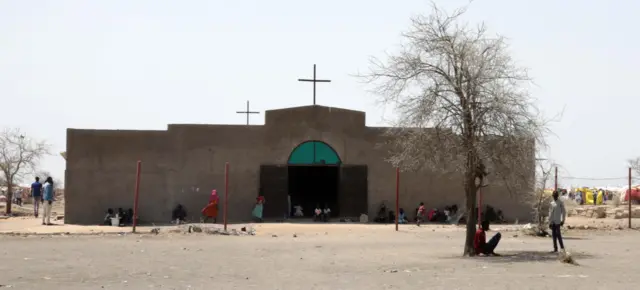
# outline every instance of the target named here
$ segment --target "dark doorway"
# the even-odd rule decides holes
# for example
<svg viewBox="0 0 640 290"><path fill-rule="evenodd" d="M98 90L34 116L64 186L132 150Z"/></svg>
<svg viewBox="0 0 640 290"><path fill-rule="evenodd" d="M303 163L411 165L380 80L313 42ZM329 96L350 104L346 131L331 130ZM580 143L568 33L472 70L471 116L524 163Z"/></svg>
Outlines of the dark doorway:
<svg viewBox="0 0 640 290"><path fill-rule="evenodd" d="M338 203L339 179L340 171L338 166L322 165L302 165L298 166L288 166L288 183L289 193L291 197L291 205L294 206L298 205L302 206L305 217L312 217L314 210L318 204L323 208L328 205L332 212L331 215L335 217L340 215L340 207Z"/></svg>

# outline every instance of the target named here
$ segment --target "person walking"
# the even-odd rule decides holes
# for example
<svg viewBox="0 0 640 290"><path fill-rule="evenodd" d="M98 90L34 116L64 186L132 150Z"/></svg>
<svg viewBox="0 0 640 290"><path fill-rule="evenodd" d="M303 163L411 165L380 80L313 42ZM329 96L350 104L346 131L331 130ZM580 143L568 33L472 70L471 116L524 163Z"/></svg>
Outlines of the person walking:
<svg viewBox="0 0 640 290"><path fill-rule="evenodd" d="M54 200L54 186L53 181L51 177L47 177L47 178L43 187L43 216L42 225L52 225L50 221L52 205Z"/></svg>
<svg viewBox="0 0 640 290"><path fill-rule="evenodd" d="M33 202L34 212L34 216L38 219L39 207L42 197L42 185L39 181L39 177L35 177L35 181L31 186L31 195Z"/></svg>
<svg viewBox="0 0 640 290"><path fill-rule="evenodd" d="M549 226L552 232L553 246L554 248L553 253L558 253L558 242L561 248L564 252L564 246L562 237L561 232L561 227L563 226L566 219L566 212L565 208L564 203L560 198L559 200L559 195L557 191L554 191L552 194L553 199L550 204L549 213Z"/></svg>

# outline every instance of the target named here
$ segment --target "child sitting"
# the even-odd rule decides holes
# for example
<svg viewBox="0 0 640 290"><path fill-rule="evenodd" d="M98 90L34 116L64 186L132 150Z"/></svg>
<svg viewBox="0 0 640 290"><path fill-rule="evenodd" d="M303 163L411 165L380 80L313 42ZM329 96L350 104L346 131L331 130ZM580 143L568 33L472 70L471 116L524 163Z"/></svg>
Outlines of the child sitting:
<svg viewBox="0 0 640 290"><path fill-rule="evenodd" d="M331 210L327 204L325 204L325 208L323 210L323 221L328 223L330 215L331 214Z"/></svg>
<svg viewBox="0 0 640 290"><path fill-rule="evenodd" d="M104 218L103 225L108 225L108 226L112 225L112 218L115 217L113 209L109 208L106 213L105 217Z"/></svg>
<svg viewBox="0 0 640 290"><path fill-rule="evenodd" d="M302 206L301 205L298 205L294 206L294 216L297 217L303 217L304 215L302 210L303 210Z"/></svg>
<svg viewBox="0 0 640 290"><path fill-rule="evenodd" d="M319 205L317 205L314 212L314 221L321 221L322 219L322 210L321 210Z"/></svg>
<svg viewBox="0 0 640 290"><path fill-rule="evenodd" d="M176 221L174 222L178 225L185 222L187 215L186 211L182 205L181 204L177 204L175 208L173 209L172 214L172 221Z"/></svg>
<svg viewBox="0 0 640 290"><path fill-rule="evenodd" d="M404 224L408 223L408 220L405 213L403 208L400 208L399 211L398 221L400 224Z"/></svg>

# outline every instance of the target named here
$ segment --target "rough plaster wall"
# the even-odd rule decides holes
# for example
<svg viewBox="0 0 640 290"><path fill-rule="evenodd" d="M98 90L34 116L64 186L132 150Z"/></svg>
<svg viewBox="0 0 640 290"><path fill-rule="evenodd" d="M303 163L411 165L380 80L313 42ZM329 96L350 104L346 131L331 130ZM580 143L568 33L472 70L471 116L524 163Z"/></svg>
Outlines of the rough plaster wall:
<svg viewBox="0 0 640 290"><path fill-rule="evenodd" d="M464 188L461 175L454 174L444 175L424 170L416 172L400 172L400 200L399 207L404 208L411 218L420 202L424 202L427 208L443 208L450 205L457 204L459 208L464 208L465 202ZM369 167L369 215L376 214L381 202L385 202L389 208L395 208L395 169L386 160L389 148L381 145L384 141L383 133L385 128L367 128L364 139L367 144L377 144L377 146L366 146L370 149L366 154ZM508 188L499 181L483 189L483 206L490 205L497 210L502 210L505 218L509 220L530 221L532 217L530 207L526 200L527 193L533 189L525 185L518 188ZM534 162L533 157L530 162Z"/></svg>
<svg viewBox="0 0 640 290"><path fill-rule="evenodd" d="M178 203L185 204L191 219L197 220L214 187L224 203L224 162L230 162L229 187L229 221L248 221L259 186L259 169L261 164L285 164L292 150L300 143L310 140L320 140L332 146L345 164L368 164L368 203L369 215L375 215L382 200L393 209L395 201L395 170L385 159L388 151L378 146L382 141L382 128L365 128L365 113L347 110L317 106L267 111L265 126L205 125L170 125L167 131L68 130L67 134L66 211L65 220L69 223L99 223L107 207L131 207L135 180L135 160L143 160L142 181L140 189L140 217L142 221L165 222L170 218L171 209ZM421 200L428 207L440 208L453 204L464 205L463 185L457 176L437 177L427 172L402 172L399 205L411 214ZM484 201L503 211L507 218L525 220L531 217L529 208L516 200L501 186L492 186L484 190Z"/></svg>
<svg viewBox="0 0 640 290"><path fill-rule="evenodd" d="M144 220L154 220L161 217L166 210L166 202L168 195L166 188L166 169L172 162L169 157L173 151L172 143L167 142L167 133L162 131L85 130L67 129L67 163L65 186L65 222L79 224L100 224L107 208L131 208L133 204L137 160L143 160L140 190L140 201L154 200L152 203L141 203L139 216Z"/></svg>
<svg viewBox="0 0 640 290"><path fill-rule="evenodd" d="M233 222L247 220L250 216L251 209L257 195L259 166L264 159L263 155L265 151L262 126L178 125L171 125L169 130L175 140L180 157L177 165L180 169L170 187L175 194L174 203L182 203L188 210L191 218L196 219L200 214L200 210L207 204L212 189L216 189L220 198L221 205L219 215L220 221L222 217L222 205L225 201L225 163L229 161L229 206L228 219Z"/></svg>

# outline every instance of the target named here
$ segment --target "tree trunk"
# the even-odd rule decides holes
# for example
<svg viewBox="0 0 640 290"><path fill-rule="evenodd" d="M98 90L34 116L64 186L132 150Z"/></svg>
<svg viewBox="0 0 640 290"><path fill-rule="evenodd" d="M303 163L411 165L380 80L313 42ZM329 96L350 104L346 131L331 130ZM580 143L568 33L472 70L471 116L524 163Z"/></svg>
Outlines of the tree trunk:
<svg viewBox="0 0 640 290"><path fill-rule="evenodd" d="M9 181L7 183L7 194L6 199L7 197L6 204L6 215L10 215L12 211L13 193L12 188L13 184Z"/></svg>
<svg viewBox="0 0 640 290"><path fill-rule="evenodd" d="M466 234L464 250L463 256L475 256L474 242L474 238L476 230L476 224L477 220L475 212L476 204L476 192L477 188L475 184L475 178L471 179L473 181L468 181L468 177L466 183L465 181L466 211L467 220L466 227Z"/></svg>

